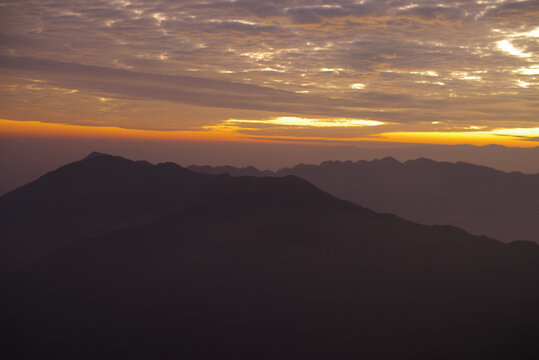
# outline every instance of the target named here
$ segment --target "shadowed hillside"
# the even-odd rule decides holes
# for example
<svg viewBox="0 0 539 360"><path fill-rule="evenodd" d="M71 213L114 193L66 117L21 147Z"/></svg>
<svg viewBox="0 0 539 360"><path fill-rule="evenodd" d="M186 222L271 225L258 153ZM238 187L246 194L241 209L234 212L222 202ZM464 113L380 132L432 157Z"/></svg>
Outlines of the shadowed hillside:
<svg viewBox="0 0 539 360"><path fill-rule="evenodd" d="M331 196L298 177L288 176L280 178L212 177L216 183L199 200L150 223L75 242L36 261L12 278L3 305L8 347L2 349L12 358L35 358L45 354L59 359L176 358L205 359L224 356L242 359L396 359L478 359L534 359L538 353L539 247L531 242L502 243L488 238L473 236L455 227L418 225L392 215L380 214ZM121 164L125 159L107 158Z"/></svg>
<svg viewBox="0 0 539 360"><path fill-rule="evenodd" d="M410 220L426 224L449 224L460 227L474 234L482 234L506 241L520 240L524 239L539 242L539 176L519 173L507 173L489 168L460 162L456 163L437 162L423 158L402 163L392 158L386 158L379 160L350 162L330 161L317 165L299 165L279 170L274 176L293 175L304 178L320 188L342 199L346 199L379 212L392 213ZM196 171L215 174L228 173L233 176L256 175L252 167L248 172L240 169L225 167L199 167L193 166L188 168ZM267 171L258 173L267 177Z"/></svg>
<svg viewBox="0 0 539 360"><path fill-rule="evenodd" d="M156 165L141 161L137 162L105 154L93 153L84 159L64 166L43 176L37 180L0 197L0 270L14 269L31 262L41 256L81 238L101 235L112 230L142 224L183 208L208 192L209 188L214 186L217 181L216 177L191 172L173 163L163 163Z"/></svg>

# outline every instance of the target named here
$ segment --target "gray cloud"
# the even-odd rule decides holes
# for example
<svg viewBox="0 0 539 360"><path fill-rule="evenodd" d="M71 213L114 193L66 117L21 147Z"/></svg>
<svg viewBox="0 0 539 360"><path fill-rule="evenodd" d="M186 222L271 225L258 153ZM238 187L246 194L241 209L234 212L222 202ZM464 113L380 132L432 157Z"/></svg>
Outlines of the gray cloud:
<svg viewBox="0 0 539 360"><path fill-rule="evenodd" d="M525 25L536 27L538 25L539 7L539 2L531 0L531 1L505 2L493 8L488 10L484 16L484 21L491 21L495 23L510 24L519 23L520 26Z"/></svg>
<svg viewBox="0 0 539 360"><path fill-rule="evenodd" d="M21 72L25 75L61 88L91 91L100 96L118 96L136 99L167 101L206 107L244 109L322 116L362 116L363 112L338 109L344 106L354 106L382 101L408 101L412 99L405 95L392 95L381 93L366 93L357 101L342 99L333 99L322 96L309 96L267 87L187 76L175 76L136 72L125 70L21 57L0 56L0 68L11 71L12 73Z"/></svg>
<svg viewBox="0 0 539 360"><path fill-rule="evenodd" d="M350 14L348 11L339 6L332 7L316 6L309 6L307 7L300 7L292 8L287 11L287 14L291 16L294 22L298 24L313 24L322 22L325 18L343 17Z"/></svg>
<svg viewBox="0 0 539 360"><path fill-rule="evenodd" d="M452 21L456 21L464 19L465 17L464 11L458 8L445 7L441 6L419 6L411 8L397 11L397 15L412 16L416 16L421 18L430 19L442 19Z"/></svg>
<svg viewBox="0 0 539 360"><path fill-rule="evenodd" d="M538 27L539 6L536 1L513 2L460 0L436 1L369 0L359 3L355 1L259 0L220 1L108 0L75 1L59 0L4 1L0 17L0 51L2 58L2 76L9 77L10 87L3 91L5 98L33 101L43 95L27 89L27 78L42 79L54 87L87 91L88 95L161 101L204 107L251 110L255 119L265 112L311 116L367 118L404 124L416 124L441 121L460 126L467 124L493 126L535 126L539 77L533 70L539 65L538 37L525 34ZM180 129L194 125L181 117L175 126ZM62 97L51 91L48 95L61 104ZM507 51L507 43L525 55ZM117 124L128 126L122 119Z"/></svg>

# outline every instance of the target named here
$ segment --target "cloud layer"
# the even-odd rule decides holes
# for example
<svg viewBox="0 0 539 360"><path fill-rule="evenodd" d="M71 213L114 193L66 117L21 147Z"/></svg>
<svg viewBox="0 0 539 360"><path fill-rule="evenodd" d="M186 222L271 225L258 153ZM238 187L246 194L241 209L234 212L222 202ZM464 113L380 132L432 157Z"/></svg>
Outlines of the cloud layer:
<svg viewBox="0 0 539 360"><path fill-rule="evenodd" d="M370 120L384 122L385 126L332 129L304 129L306 135L318 136L322 130L330 137L352 137L382 131L464 131L471 126L487 130L498 128L533 128L539 126L539 4L535 1L443 1L362 0L318 1L295 0L177 1L78 0L11 0L0 3L0 77L2 100L0 118L117 126L132 128L186 130L207 128L233 119L260 120L284 117ZM237 122L238 131L286 135L289 130L284 124Z"/></svg>

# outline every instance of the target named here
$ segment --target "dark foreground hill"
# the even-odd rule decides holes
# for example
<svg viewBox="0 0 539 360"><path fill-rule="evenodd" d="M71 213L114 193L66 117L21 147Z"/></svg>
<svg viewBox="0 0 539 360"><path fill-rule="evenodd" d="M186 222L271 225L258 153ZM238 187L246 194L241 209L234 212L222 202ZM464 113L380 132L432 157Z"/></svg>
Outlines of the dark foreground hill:
<svg viewBox="0 0 539 360"><path fill-rule="evenodd" d="M184 208L147 224L75 242L25 267L4 289L2 312L7 358L106 359L216 359L535 359L539 353L537 338L539 331L539 246L528 242L503 243L484 237L476 237L454 227L418 225L391 215L383 215L335 198L295 176L279 178L217 177L213 193Z"/></svg>
<svg viewBox="0 0 539 360"><path fill-rule="evenodd" d="M102 235L113 230L142 224L183 208L202 196L206 196L210 189L215 187L218 182L216 177L191 172L173 163L163 163L155 165L142 161L134 161L101 153L93 153L86 158L64 166L43 176L37 180L0 197L0 271L16 269L52 251L84 237L92 237Z"/></svg>
<svg viewBox="0 0 539 360"><path fill-rule="evenodd" d="M474 234L483 234L503 241L528 240L539 242L539 174L508 173L481 166L464 163L437 162L423 158L402 163L392 158L386 158L379 160L350 162L330 161L317 165L299 165L279 170L274 176L294 175L303 178L339 198L348 200L379 212L392 213L415 222L427 224L449 224L460 227ZM230 167L190 166L190 170L206 173L217 174L227 173L233 176L269 176L268 171L257 173L253 167L239 169Z"/></svg>

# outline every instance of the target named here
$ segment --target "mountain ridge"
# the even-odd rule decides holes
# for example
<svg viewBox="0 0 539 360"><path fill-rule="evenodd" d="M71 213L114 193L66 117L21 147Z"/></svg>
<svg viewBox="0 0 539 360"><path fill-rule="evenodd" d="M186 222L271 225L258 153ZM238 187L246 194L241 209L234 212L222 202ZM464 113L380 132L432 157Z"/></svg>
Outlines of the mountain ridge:
<svg viewBox="0 0 539 360"><path fill-rule="evenodd" d="M509 242L522 239L539 242L539 226L535 219L539 217L539 174L524 174L520 172L505 172L487 167L464 162L450 163L421 158L401 162L391 157L368 161L326 161L317 165L299 164L291 168L283 168L273 173L274 177L292 174L305 178L320 188L342 199L349 200L379 212L389 212L413 221L426 224L451 224L476 234L483 234ZM217 174L225 172L227 168L195 167L187 167L195 171ZM243 175L242 169L235 168L231 173L234 177ZM256 170L250 169L249 174L254 175ZM259 176L267 175L259 172Z"/></svg>
<svg viewBox="0 0 539 360"><path fill-rule="evenodd" d="M79 238L97 236L113 230L150 221L184 206L202 193L215 182L216 177L192 172L172 163L162 163L153 165L145 161L134 161L106 154L93 153L88 157L61 167L46 174L34 181L8 193L0 196L0 233L4 239L0 243L0 269L10 269L25 264L42 255L49 249L55 249ZM36 244L35 238L49 239Z"/></svg>
<svg viewBox="0 0 539 360"><path fill-rule="evenodd" d="M97 152L93 152L84 158L49 172L37 179L0 197L0 272L10 271L25 265L53 250L58 249L78 239L99 236L116 229L127 228L157 219L200 201L220 196L220 192L226 193L238 180L224 176L214 176L193 172L172 162L159 163L154 165L146 161L134 161L118 156ZM292 175L287 179L308 183Z"/></svg>
<svg viewBox="0 0 539 360"><path fill-rule="evenodd" d="M490 166L472 163L467 161L440 161L431 159L427 157L419 157L412 159L401 161L392 156L385 156L380 158L376 158L372 160L329 160L323 161L318 164L310 164L300 163L291 167L284 167L275 171L266 169L262 170L252 165L240 167L229 165L198 165L192 164L184 168L197 172L216 174L228 173L232 176L279 176L279 174L293 169L297 167L310 166L323 166L339 164L359 164L377 162L390 162L403 165L418 163L427 161L431 163L442 164L463 165L492 171L498 173L539 176L539 173L525 173L521 171L508 171L494 168ZM245 174L250 172L250 175Z"/></svg>
<svg viewBox="0 0 539 360"><path fill-rule="evenodd" d="M475 236L453 226L420 225L391 214L381 214L346 200L339 200L301 177L240 177L199 175L170 162L156 165L108 156L96 156L61 169L48 177L57 192L67 194L61 206L99 198L100 206L74 212L74 219L96 211L138 209L149 210L145 205L163 206L163 202L128 201L133 195L152 200L161 193L182 203L155 214L144 212L144 222L134 216L123 229L110 223L106 232L92 236L83 234L41 254L36 260L24 263L4 284L1 310L7 346L0 350L8 358L34 359L44 353L57 359L178 358L205 359L228 354L239 359L296 359L300 358L383 359L407 358L474 359L479 357L533 359L539 352L535 336L539 333L539 314L535 309L539 298L539 245L523 241L508 244L483 236ZM57 231L33 239L33 244L67 235ZM71 221L64 211L55 214L63 221L51 225L64 226ZM14 195L39 193L34 184ZM46 194L23 204L37 207ZM0 207L13 204L0 197ZM113 198L110 188L121 194ZM96 216L89 221L104 221Z"/></svg>
<svg viewBox="0 0 539 360"><path fill-rule="evenodd" d="M530 359L537 354L536 338L538 314L534 310L539 299L539 246L523 243L505 244L489 238L471 235L456 227L419 225L390 214L380 214L350 202L337 199L297 176L281 177L222 177L213 193L185 207L147 223L74 242L41 258L18 273L9 297L7 320L9 350L23 358L34 358L41 351L60 359L81 358L180 358L207 359L226 353L240 359L355 358L384 359L424 357L440 359L513 358Z"/></svg>

